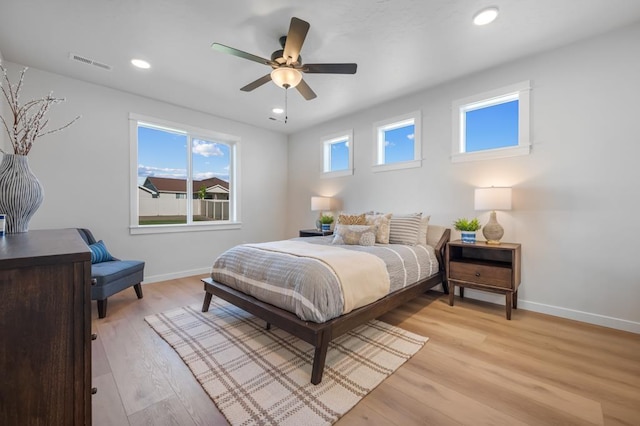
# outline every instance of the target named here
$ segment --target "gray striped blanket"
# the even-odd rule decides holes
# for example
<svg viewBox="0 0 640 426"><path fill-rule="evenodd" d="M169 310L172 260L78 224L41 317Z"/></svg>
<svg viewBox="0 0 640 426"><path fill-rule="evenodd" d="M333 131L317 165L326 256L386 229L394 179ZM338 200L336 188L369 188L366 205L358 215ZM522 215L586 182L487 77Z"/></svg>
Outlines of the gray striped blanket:
<svg viewBox="0 0 640 426"><path fill-rule="evenodd" d="M250 245L239 245L225 252L215 260L211 275L212 279L265 302L294 313L301 319L316 322L324 322L341 315L344 308L344 301L341 285L338 278L328 265L315 258L302 257L290 254L261 249ZM341 249L354 250L372 254L383 260L387 268L390 281L390 292L396 291L434 274L438 272L438 264L433 247L426 245L418 245L412 246L396 244L378 245L373 246L339 245ZM296 239L310 244L331 245L332 236Z"/></svg>

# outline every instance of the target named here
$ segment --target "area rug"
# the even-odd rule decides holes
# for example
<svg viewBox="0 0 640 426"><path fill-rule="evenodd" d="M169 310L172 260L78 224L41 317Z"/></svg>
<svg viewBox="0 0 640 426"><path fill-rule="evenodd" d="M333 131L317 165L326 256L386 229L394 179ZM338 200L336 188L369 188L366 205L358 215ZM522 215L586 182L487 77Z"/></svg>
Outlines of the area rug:
<svg viewBox="0 0 640 426"><path fill-rule="evenodd" d="M311 385L310 380L314 350L312 346L275 327L267 331L263 321L224 301L214 300L208 312L202 313L199 306L184 307L144 318L148 324L175 349L231 425L277 424L282 425L330 425L351 409L366 395L419 350L428 339L376 320L371 321L334 340L329 347L323 379L319 385Z"/></svg>

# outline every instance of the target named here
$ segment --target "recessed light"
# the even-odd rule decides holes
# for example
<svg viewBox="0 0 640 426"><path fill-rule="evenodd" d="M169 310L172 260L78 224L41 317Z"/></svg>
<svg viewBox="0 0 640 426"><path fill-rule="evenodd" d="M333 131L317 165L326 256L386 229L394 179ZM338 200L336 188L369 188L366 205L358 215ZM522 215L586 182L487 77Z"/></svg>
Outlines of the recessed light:
<svg viewBox="0 0 640 426"><path fill-rule="evenodd" d="M276 108L271 109L273 110L271 111L276 114L282 114L284 111L284 109L276 107Z"/></svg>
<svg viewBox="0 0 640 426"><path fill-rule="evenodd" d="M499 11L497 7L493 6L484 9L475 14L473 18L473 24L480 26L488 24L494 21L497 17Z"/></svg>
<svg viewBox="0 0 640 426"><path fill-rule="evenodd" d="M134 66L143 69L148 69L152 66L147 61L140 59L132 59L131 62Z"/></svg>

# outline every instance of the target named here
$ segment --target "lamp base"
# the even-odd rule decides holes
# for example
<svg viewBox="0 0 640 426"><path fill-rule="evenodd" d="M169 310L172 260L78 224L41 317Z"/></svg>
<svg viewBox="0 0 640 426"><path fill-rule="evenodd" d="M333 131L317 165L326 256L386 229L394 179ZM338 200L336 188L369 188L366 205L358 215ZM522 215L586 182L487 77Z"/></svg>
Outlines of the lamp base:
<svg viewBox="0 0 640 426"><path fill-rule="evenodd" d="M489 245L500 245L501 243L500 241L496 240L487 240L485 243Z"/></svg>
<svg viewBox="0 0 640 426"><path fill-rule="evenodd" d="M483 235L487 241L487 244L496 245L500 244L499 240L501 239L504 233L503 227L497 222L496 217L496 212L492 211L490 215L490 219L488 223L482 228Z"/></svg>

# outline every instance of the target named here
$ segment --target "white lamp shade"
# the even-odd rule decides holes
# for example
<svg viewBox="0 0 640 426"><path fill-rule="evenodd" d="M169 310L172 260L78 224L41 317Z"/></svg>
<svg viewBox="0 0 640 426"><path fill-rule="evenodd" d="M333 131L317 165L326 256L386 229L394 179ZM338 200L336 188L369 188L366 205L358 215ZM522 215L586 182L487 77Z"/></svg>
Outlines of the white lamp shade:
<svg viewBox="0 0 640 426"><path fill-rule="evenodd" d="M512 189L508 187L492 187L488 188L479 188L475 189L475 201L474 199L475 210L511 210L512 204Z"/></svg>
<svg viewBox="0 0 640 426"><path fill-rule="evenodd" d="M293 88L297 86L300 82L302 78L301 72L293 68L285 67L275 68L271 73L271 78L273 82L277 85L281 87Z"/></svg>
<svg viewBox="0 0 640 426"><path fill-rule="evenodd" d="M311 210L314 211L327 211L331 210L331 198L329 197L322 197L314 196L312 197L311 198Z"/></svg>

